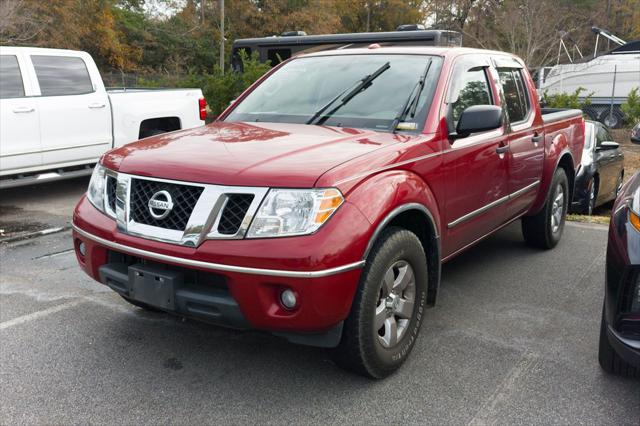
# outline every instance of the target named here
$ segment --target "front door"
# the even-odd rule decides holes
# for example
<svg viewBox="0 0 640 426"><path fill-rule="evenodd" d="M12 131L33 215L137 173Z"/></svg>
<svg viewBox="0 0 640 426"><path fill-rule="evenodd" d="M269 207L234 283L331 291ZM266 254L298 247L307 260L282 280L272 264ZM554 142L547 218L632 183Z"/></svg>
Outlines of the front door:
<svg viewBox="0 0 640 426"><path fill-rule="evenodd" d="M445 178L448 182L445 214L447 238L444 239L443 254L445 258L494 230L505 221L504 206L508 192L507 183L507 166L506 151L508 147L507 136L502 128L494 130L473 134L465 138L450 140L450 147L444 151ZM454 66L452 82L448 92L446 109L447 123L450 130L454 130L463 111L471 105L480 105L495 104L495 92L487 74L489 63L475 55L467 55L459 58Z"/></svg>

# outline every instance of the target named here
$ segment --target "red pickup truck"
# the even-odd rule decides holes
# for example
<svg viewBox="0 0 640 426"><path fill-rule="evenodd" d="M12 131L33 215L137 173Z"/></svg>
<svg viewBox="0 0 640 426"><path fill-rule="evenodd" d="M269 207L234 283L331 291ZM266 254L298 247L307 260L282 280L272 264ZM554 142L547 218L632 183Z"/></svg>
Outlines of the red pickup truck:
<svg viewBox="0 0 640 426"><path fill-rule="evenodd" d="M554 248L561 236L584 141L584 123L580 110L541 110L531 78L521 60L506 53L462 48L372 47L306 54L281 63L248 89L213 123L204 127L154 136L106 153L94 171L86 196L81 199L73 215L73 235L78 261L87 274L112 288L132 304L231 327L265 330L298 343L330 348L339 365L367 376L381 378L396 370L408 356L439 289L440 265L507 224L521 218L524 237L529 244L545 249Z"/></svg>

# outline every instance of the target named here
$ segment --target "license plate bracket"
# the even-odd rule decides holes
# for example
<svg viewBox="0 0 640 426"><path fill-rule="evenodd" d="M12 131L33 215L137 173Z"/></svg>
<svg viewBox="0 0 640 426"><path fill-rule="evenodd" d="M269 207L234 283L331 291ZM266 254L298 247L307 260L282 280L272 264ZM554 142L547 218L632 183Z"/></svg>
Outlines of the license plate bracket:
<svg viewBox="0 0 640 426"><path fill-rule="evenodd" d="M128 284L129 297L137 301L159 308L167 310L175 310L175 290L181 286L183 281L183 274L179 272L159 268L141 264L129 265L128 272L129 277Z"/></svg>

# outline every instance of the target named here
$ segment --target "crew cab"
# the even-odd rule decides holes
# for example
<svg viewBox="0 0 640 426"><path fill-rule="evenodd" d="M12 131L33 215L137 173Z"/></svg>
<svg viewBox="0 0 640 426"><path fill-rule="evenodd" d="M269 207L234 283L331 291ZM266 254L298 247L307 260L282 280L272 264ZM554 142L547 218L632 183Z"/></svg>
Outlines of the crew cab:
<svg viewBox="0 0 640 426"><path fill-rule="evenodd" d="M1 46L0 51L0 164L0 188L4 188L91 174L92 167L106 151L143 138L165 132L196 127L204 124L206 104L200 89L124 89L106 90L96 64L88 53L68 50Z"/></svg>
<svg viewBox="0 0 640 426"><path fill-rule="evenodd" d="M298 343L330 348L339 366L376 379L389 375L404 362L414 345L422 322L429 322L429 307L436 302L442 264L499 229L521 218L525 241L546 250L555 246L561 237L584 142L585 123L579 110L541 111L530 74L521 60L507 53L461 48L415 47L372 47L311 53L284 61L252 85L214 122L204 127L152 137L106 153L96 168L87 191L73 213L73 235L77 258L84 271L135 305L232 327L264 330Z"/></svg>

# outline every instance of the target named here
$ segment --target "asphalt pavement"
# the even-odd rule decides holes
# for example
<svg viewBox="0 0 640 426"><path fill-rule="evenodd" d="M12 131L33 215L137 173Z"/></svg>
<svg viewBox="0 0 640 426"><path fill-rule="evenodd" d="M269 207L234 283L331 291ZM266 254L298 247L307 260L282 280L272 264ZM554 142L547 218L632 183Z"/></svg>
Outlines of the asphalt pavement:
<svg viewBox="0 0 640 426"><path fill-rule="evenodd" d="M132 307L104 286L92 281L77 268L69 230L0 243L0 424L237 424L241 423L388 424L589 424L640 425L640 382L604 374L597 364L598 334L603 291L606 227L595 225L569 224L557 249L543 252L524 246L517 224L505 229L445 265L438 304L428 312L413 353L400 371L383 381L371 381L336 368L324 350L290 344L269 334L228 330ZM86 187L86 179L0 194L0 229L10 221L19 234L20 224L38 223L38 230L67 227L74 202Z"/></svg>

